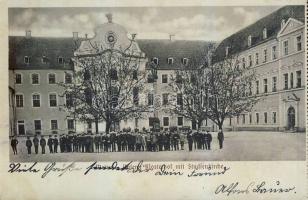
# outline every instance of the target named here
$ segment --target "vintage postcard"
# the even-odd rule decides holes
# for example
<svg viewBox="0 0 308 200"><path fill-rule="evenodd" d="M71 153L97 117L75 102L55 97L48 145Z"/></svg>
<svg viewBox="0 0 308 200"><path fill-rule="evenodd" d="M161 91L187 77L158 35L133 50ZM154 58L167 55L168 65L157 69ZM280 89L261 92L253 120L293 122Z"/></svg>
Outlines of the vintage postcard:
<svg viewBox="0 0 308 200"><path fill-rule="evenodd" d="M305 1L259 1L252 3L241 1L193 1L189 2L173 1L84 1L0 1L3 19L0 20L1 40L1 97L2 101L1 128L1 166L0 199L52 199L237 199L276 199L301 200L307 198L306 132L307 118L307 73L307 9Z"/></svg>

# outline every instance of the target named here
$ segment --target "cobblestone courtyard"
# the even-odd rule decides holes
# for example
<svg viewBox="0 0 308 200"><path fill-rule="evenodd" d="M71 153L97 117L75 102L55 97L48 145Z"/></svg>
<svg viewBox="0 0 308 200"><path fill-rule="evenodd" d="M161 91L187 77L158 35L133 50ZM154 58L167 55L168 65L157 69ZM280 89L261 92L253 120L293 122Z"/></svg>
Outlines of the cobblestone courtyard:
<svg viewBox="0 0 308 200"><path fill-rule="evenodd" d="M14 155L10 148L10 160L13 162L32 162L36 161L41 162L50 162L54 161L61 162L77 161L75 162L92 161L128 161L132 160L155 161L272 161L295 160L305 160L305 133L294 133L272 132L225 132L225 140L223 149L219 149L216 133L212 133L213 139L212 146L212 150L196 150L189 153L187 142L185 145L185 150L179 151L144 152L120 152L98 153L68 153L48 154L48 146L46 149L47 154L34 154L28 155L26 152L25 139L19 138L18 151L18 155ZM32 146L32 153L34 152L34 148Z"/></svg>

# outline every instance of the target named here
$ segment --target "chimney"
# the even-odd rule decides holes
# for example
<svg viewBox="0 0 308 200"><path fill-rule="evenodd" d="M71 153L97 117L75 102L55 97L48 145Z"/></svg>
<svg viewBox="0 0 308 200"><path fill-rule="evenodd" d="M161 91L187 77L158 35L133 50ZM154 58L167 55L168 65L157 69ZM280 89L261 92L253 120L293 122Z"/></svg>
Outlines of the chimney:
<svg viewBox="0 0 308 200"><path fill-rule="evenodd" d="M285 23L285 19L282 19L281 22L281 29L282 29L286 22Z"/></svg>
<svg viewBox="0 0 308 200"><path fill-rule="evenodd" d="M112 13L108 13L105 15L108 21L108 23L112 23Z"/></svg>
<svg viewBox="0 0 308 200"><path fill-rule="evenodd" d="M228 46L226 46L225 49L225 56L227 57L229 55L229 51L230 47Z"/></svg>
<svg viewBox="0 0 308 200"><path fill-rule="evenodd" d="M172 41L174 40L174 36L176 35L173 34L169 34L169 40Z"/></svg>
<svg viewBox="0 0 308 200"><path fill-rule="evenodd" d="M27 37L25 38L31 38L31 30L26 30L25 36Z"/></svg>
<svg viewBox="0 0 308 200"><path fill-rule="evenodd" d="M78 32L73 32L73 39L76 40L78 39Z"/></svg>

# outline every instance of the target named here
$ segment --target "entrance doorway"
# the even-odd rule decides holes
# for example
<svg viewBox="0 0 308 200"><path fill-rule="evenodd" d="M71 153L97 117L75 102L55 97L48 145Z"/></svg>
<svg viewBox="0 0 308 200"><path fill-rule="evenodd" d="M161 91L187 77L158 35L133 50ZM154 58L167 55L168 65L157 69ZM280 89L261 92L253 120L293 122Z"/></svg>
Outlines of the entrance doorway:
<svg viewBox="0 0 308 200"><path fill-rule="evenodd" d="M288 130L293 130L295 127L295 111L294 107L291 106L288 110Z"/></svg>
<svg viewBox="0 0 308 200"><path fill-rule="evenodd" d="M25 135L25 129L24 120L20 120L17 122L18 134L19 135Z"/></svg>

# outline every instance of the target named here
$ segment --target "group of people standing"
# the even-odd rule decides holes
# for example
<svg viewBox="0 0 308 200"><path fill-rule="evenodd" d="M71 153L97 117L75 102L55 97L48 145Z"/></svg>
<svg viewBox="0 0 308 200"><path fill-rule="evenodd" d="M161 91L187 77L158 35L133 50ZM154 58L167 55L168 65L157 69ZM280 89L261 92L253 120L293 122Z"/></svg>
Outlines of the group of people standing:
<svg viewBox="0 0 308 200"><path fill-rule="evenodd" d="M91 153L112 152L141 151L157 152L158 151L173 151L184 150L185 144L188 144L188 151L197 150L211 150L212 135L209 131L203 132L198 131L194 132L190 131L180 131L170 132L166 131L160 132L125 132L121 131L117 132L112 132L108 134L75 134L59 135L59 139L57 135L47 137L47 142L43 134L39 139L36 134L32 140L29 135L26 141L27 153L31 155L33 145L35 154L38 154L39 146L41 149L41 153L44 154L47 145L50 153L58 153L58 147L61 153L70 152ZM220 149L223 148L223 143L224 137L223 133L220 129L217 137ZM17 154L17 147L18 141L16 137L12 137L11 144L14 154Z"/></svg>

